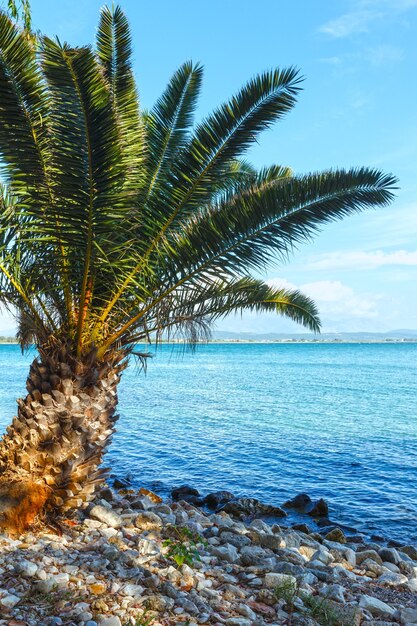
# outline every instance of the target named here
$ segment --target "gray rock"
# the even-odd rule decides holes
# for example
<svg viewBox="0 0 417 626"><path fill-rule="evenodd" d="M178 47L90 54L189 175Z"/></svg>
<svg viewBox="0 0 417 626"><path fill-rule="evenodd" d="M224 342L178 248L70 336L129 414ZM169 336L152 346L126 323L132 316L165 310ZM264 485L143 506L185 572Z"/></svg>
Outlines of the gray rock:
<svg viewBox="0 0 417 626"><path fill-rule="evenodd" d="M379 551L379 555L384 563L384 561L385 561L393 564L397 566L401 559L400 556L398 552L395 548L383 548Z"/></svg>
<svg viewBox="0 0 417 626"><path fill-rule="evenodd" d="M238 605L237 610L242 616L247 618L251 620L251 624L252 623L257 619L257 615L256 614L250 607L243 603Z"/></svg>
<svg viewBox="0 0 417 626"><path fill-rule="evenodd" d="M231 492L225 491L218 491L208 494L205 498L204 502L209 508L215 509L220 506L223 505L232 500L236 498Z"/></svg>
<svg viewBox="0 0 417 626"><path fill-rule="evenodd" d="M359 602L359 606L364 609L368 611L374 616L380 616L387 615L391 617L395 615L395 609L387 604L376 598L366 595L362 595Z"/></svg>
<svg viewBox="0 0 417 626"><path fill-rule="evenodd" d="M297 582L295 577L291 575L273 572L265 574L265 584L266 588L270 589L274 589L278 587L282 587L284 586L290 588L295 589Z"/></svg>
<svg viewBox="0 0 417 626"><path fill-rule="evenodd" d="M356 553L356 561L359 566L363 561L365 561L366 559L370 559L376 563L377 563L382 566L382 560L380 556L376 550L371 549L369 550L365 550L357 552Z"/></svg>
<svg viewBox="0 0 417 626"><path fill-rule="evenodd" d="M270 526L265 522L261 519L256 518L258 519L251 520L253 521L249 524L249 528L252 529L259 531L264 534L271 535L272 531L271 526Z"/></svg>
<svg viewBox="0 0 417 626"><path fill-rule="evenodd" d="M253 624L252 620L245 618L236 617L232 617L227 619L224 623L228 626L253 626Z"/></svg>
<svg viewBox="0 0 417 626"><path fill-rule="evenodd" d="M229 543L237 548L241 548L251 544L251 540L248 536L234 533L226 531L222 531L219 537L222 542Z"/></svg>
<svg viewBox="0 0 417 626"><path fill-rule="evenodd" d="M262 515L269 515L279 517L284 517L288 514L279 507L271 505L265 504L254 498L238 498L240 499L233 500L224 505L221 510L233 516L240 517Z"/></svg>
<svg viewBox="0 0 417 626"><path fill-rule="evenodd" d="M238 551L237 551L236 547L230 544L225 544L224 546L214 547L211 548L211 553L219 559L231 563L233 563L237 561L239 557Z"/></svg>
<svg viewBox="0 0 417 626"><path fill-rule="evenodd" d="M401 624L417 624L417 608L408 607L404 607L399 609L397 618L398 618Z"/></svg>
<svg viewBox="0 0 417 626"><path fill-rule="evenodd" d="M277 550L283 547L283 541L280 535L266 534L262 534L257 537L256 543L265 548L273 550Z"/></svg>
<svg viewBox="0 0 417 626"><path fill-rule="evenodd" d="M274 571L278 573L289 574L297 577L302 576L305 570L303 566L288 562L280 561L275 564Z"/></svg>
<svg viewBox="0 0 417 626"><path fill-rule="evenodd" d="M241 550L240 557L240 561L243 566L248 566L264 564L269 555L266 550L258 546L246 546Z"/></svg>
<svg viewBox="0 0 417 626"><path fill-rule="evenodd" d="M147 598L146 603L147 608L158 612L162 612L166 610L171 610L174 606L175 602L172 598L158 594L158 595L151 596Z"/></svg>
<svg viewBox="0 0 417 626"><path fill-rule="evenodd" d="M21 598L13 594L7 594L0 599L0 604L4 607L8 608L12 608L16 606L20 600Z"/></svg>
<svg viewBox="0 0 417 626"><path fill-rule="evenodd" d="M95 505L90 512L90 517L99 521L113 528L120 528L123 523L122 517L116 513L112 510L108 509L103 506L99 505Z"/></svg>
<svg viewBox="0 0 417 626"><path fill-rule="evenodd" d="M183 485L179 487L172 490L171 493L172 499L175 501L179 501L183 500L190 503L195 504L202 504L203 501L198 490L188 485Z"/></svg>
<svg viewBox="0 0 417 626"><path fill-rule="evenodd" d="M401 561L398 565L399 572L409 578L413 578L415 577L417 573L417 569L413 566L412 562L405 561Z"/></svg>
<svg viewBox="0 0 417 626"><path fill-rule="evenodd" d="M401 549L401 551L408 555L409 557L415 561L417 561L417 547L416 547L412 545L407 545L409 546L403 546Z"/></svg>
<svg viewBox="0 0 417 626"><path fill-rule="evenodd" d="M31 578L35 575L38 570L38 566L37 564L25 559L22 559L16 566L16 570L22 575L26 577Z"/></svg>
<svg viewBox="0 0 417 626"><path fill-rule="evenodd" d="M395 587L403 585L408 582L408 578L406 576L392 572L386 572L378 578L378 583L384 585Z"/></svg>
<svg viewBox="0 0 417 626"><path fill-rule="evenodd" d="M398 566L393 563L385 561L384 560L382 566L392 572L396 573L400 573L400 570Z"/></svg>
<svg viewBox="0 0 417 626"><path fill-rule="evenodd" d="M307 511L308 515L314 517L327 517L329 512L329 508L327 502L323 499L322 498L315 502L314 502L312 507L308 510Z"/></svg>
<svg viewBox="0 0 417 626"><path fill-rule="evenodd" d="M312 504L312 500L308 494L302 493L296 496L292 499L285 502L283 505L286 508L290 508L301 511L306 509L306 507Z"/></svg>
<svg viewBox="0 0 417 626"><path fill-rule="evenodd" d="M345 604L345 591L344 587L338 584L331 584L324 587L321 591L321 595L325 596L329 599L334 601L338 603Z"/></svg>
<svg viewBox="0 0 417 626"><path fill-rule="evenodd" d="M329 541L336 542L341 544L345 544L346 542L346 538L343 532L340 528L334 528L325 535L325 539Z"/></svg>
<svg viewBox="0 0 417 626"><path fill-rule="evenodd" d="M333 562L334 561L334 557L333 556L328 550L323 547L322 547L316 551L312 556L311 561L319 561L327 565Z"/></svg>
<svg viewBox="0 0 417 626"><path fill-rule="evenodd" d="M162 526L162 521L160 517L156 514L150 511L144 511L139 513L135 520L135 526L142 530L159 530Z"/></svg>

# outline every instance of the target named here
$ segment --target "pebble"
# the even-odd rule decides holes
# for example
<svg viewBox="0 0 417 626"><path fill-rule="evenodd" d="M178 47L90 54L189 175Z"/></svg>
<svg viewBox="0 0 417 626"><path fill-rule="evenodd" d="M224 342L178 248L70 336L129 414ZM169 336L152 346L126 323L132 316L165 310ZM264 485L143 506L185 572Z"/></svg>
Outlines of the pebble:
<svg viewBox="0 0 417 626"><path fill-rule="evenodd" d="M117 616L112 616L108 617L104 617L100 618L99 617L98 626L122 626L122 622L121 622L119 617Z"/></svg>
<svg viewBox="0 0 417 626"><path fill-rule="evenodd" d="M8 594L0 599L0 604L5 607L8 608L12 608L16 606L20 601L21 597L12 594Z"/></svg>
<svg viewBox="0 0 417 626"><path fill-rule="evenodd" d="M288 622L289 617L283 597L286 591L292 595L295 609L292 619L297 626L317 626L301 594L323 598L345 614L363 616L363 626L390 624L417 625L417 608L403 602L409 592L417 592L417 551L413 546L385 548L362 537L353 538L335 527L322 536L301 525L296 528L267 524L265 520L256 518L249 524L237 520L225 512L209 514L184 501L170 505L131 490L116 493L107 489L93 504L88 517L75 527L69 527L59 538L49 530L23 536L19 541L0 535L0 580L7 580L7 589L0 589L0 614L7 611L7 621L0 620L0 625L55 626L124 626L146 622L145 607L155 615L154 626L170 623L197 625L210 623L217 626L277 626ZM186 537L177 541L167 524L178 523L207 540L189 544ZM191 561L178 565L169 554L170 547L180 551L188 546ZM60 601L55 603L37 602L35 590ZM359 624L359 617L352 620L352 626ZM171 542L168 546L163 543L169 536Z"/></svg>
<svg viewBox="0 0 417 626"><path fill-rule="evenodd" d="M359 606L368 611L374 616L381 616L385 615L392 616L395 614L395 609L382 601L374 597L371 597L367 595L363 595L360 599Z"/></svg>
<svg viewBox="0 0 417 626"><path fill-rule="evenodd" d="M90 513L90 517L108 525L113 528L120 528L123 523L121 516L116 513L112 510L108 509L101 505L96 505L91 509Z"/></svg>

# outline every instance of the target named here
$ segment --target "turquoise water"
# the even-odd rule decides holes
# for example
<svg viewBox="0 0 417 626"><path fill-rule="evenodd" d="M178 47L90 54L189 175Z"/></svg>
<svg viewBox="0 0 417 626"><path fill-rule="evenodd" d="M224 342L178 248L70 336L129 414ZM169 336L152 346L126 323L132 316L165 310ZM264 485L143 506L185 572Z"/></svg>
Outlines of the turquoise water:
<svg viewBox="0 0 417 626"><path fill-rule="evenodd" d="M376 532L404 541L417 540L417 344L213 344L200 347L193 355L164 345L149 363L146 377L133 363L124 374L120 387L120 419L117 433L107 459L119 477L131 473L136 484L167 494L172 486L189 483L205 493L216 489L228 489L239 495L247 494L277 505L302 490L314 497L325 497L331 505L331 518L364 531ZM15 409L15 398L23 393L26 372L32 355L20 356L17 346L0 346L0 425L4 429Z"/></svg>

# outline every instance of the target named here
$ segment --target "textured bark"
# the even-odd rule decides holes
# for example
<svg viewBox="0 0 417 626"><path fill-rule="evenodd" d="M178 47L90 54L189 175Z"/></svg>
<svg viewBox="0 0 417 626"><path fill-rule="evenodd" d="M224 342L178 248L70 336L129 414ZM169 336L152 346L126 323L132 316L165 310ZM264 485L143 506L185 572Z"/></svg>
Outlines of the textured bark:
<svg viewBox="0 0 417 626"><path fill-rule="evenodd" d="M105 479L106 472L100 466L104 452L110 441L116 421L117 387L124 364L117 358L110 364L92 367L78 365L74 366L43 356L41 361L36 360L32 363L27 381L28 396L18 400L18 413L0 443L0 525L15 531L22 531L42 512L60 514L79 508L92 499L95 490Z"/></svg>

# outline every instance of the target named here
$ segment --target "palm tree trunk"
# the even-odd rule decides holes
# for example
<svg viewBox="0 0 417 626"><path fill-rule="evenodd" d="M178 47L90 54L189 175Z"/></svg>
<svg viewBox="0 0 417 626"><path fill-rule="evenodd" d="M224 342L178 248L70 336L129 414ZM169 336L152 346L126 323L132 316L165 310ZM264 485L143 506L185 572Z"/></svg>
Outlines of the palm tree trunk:
<svg viewBox="0 0 417 626"><path fill-rule="evenodd" d="M20 532L26 528L42 513L60 514L81 507L91 500L96 489L105 479L106 471L99 467L106 447L109 443L118 417L115 413L117 402L117 385L125 363L118 357L101 366L89 367L69 364L43 354L41 360L34 359L27 381L28 396L18 400L18 412L0 442L0 525L14 532Z"/></svg>

